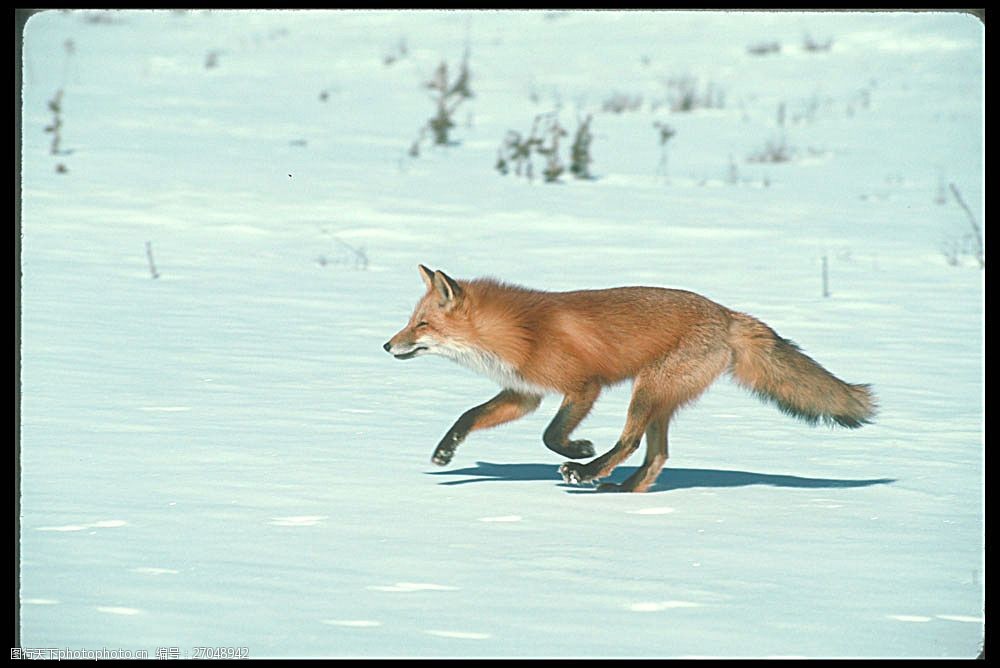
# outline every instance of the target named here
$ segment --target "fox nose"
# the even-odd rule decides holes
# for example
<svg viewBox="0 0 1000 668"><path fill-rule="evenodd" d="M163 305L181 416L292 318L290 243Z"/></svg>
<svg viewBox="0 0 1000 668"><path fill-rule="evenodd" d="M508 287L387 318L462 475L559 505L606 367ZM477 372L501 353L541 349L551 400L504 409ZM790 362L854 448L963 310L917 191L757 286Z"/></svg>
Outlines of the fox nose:
<svg viewBox="0 0 1000 668"><path fill-rule="evenodd" d="M391 342L387 342L383 345L383 349L387 352L389 352L391 348Z"/></svg>

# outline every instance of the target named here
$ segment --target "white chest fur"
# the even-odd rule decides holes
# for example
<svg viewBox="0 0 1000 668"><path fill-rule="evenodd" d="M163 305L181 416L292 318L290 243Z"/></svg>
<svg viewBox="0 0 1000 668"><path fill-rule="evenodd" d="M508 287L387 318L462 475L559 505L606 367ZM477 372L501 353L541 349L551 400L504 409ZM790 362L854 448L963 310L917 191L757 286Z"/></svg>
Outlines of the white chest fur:
<svg viewBox="0 0 1000 668"><path fill-rule="evenodd" d="M440 346L434 351L455 361L464 366L493 380L504 388L531 395L542 395L555 392L555 390L536 385L528 381L518 372L514 366L491 352L470 346L453 343L444 346Z"/></svg>

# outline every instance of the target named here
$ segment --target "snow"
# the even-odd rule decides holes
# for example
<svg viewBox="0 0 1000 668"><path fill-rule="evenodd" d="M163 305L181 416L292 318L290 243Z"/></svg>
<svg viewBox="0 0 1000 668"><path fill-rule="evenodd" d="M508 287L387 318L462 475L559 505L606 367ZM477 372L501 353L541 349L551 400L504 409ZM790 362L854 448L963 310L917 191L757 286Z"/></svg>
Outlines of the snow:
<svg viewBox="0 0 1000 668"><path fill-rule="evenodd" d="M245 647L258 657L975 657L984 634L984 274L966 251L969 222L946 188L952 182L984 225L984 26L962 13L476 12L49 12L33 15L24 31L21 200L20 647L141 650ZM445 469L428 463L435 444L462 412L497 392L491 381L442 358L392 359L380 346L404 324L423 289L418 262L462 279L486 275L550 290L642 284L689 289L760 318L846 381L872 383L882 407L876 423L856 431L809 428L722 381L672 423L669 463L650 494L603 494L563 483L540 437L560 398L514 424L470 435ZM569 133L591 112L593 181L534 182L494 171L497 149L509 129L527 133L536 114L554 111ZM435 108L423 86L443 59L455 72L468 45L473 95L455 112L454 145L407 152ZM576 436L609 449L623 425L629 387L607 390ZM725 93L720 107L671 113L665 81L685 76ZM756 163L748 158L782 135L793 152L788 163ZM61 155L51 155L49 100L62 88ZM642 97L640 109L619 114L599 110L614 93ZM751 56L748 45L780 41L781 53ZM663 162L655 121L674 128ZM812 53L801 47L805 33L833 48ZM622 481L640 461L637 454L612 476ZM822 257L829 261L829 297L822 296ZM403 42L407 52L387 66L383 59ZM159 276L151 278L145 243L149 242Z"/></svg>

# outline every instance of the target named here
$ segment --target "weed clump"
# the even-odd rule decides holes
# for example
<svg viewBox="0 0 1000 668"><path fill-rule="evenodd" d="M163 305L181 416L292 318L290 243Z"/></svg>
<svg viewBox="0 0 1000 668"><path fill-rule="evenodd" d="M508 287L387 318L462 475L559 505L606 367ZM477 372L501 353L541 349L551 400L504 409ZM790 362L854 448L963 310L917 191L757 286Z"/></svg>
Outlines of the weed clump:
<svg viewBox="0 0 1000 668"><path fill-rule="evenodd" d="M590 154L590 147L593 137L589 127L593 116L589 114L584 121L578 125L570 151L570 171L575 178L588 180L593 179L588 167L592 161Z"/></svg>
<svg viewBox="0 0 1000 668"><path fill-rule="evenodd" d="M668 141L677 133L670 125L657 121L652 125L657 129L661 154L658 170L666 176L668 159L667 148Z"/></svg>
<svg viewBox="0 0 1000 668"><path fill-rule="evenodd" d="M667 92L666 103L671 112L678 113L690 112L699 109L722 109L725 105L725 96L723 90L710 82L701 87L698 80L693 77L678 77L668 79L663 82Z"/></svg>
<svg viewBox="0 0 1000 668"><path fill-rule="evenodd" d="M53 119L51 123L44 128L44 132L53 134L50 146L50 155L58 155L62 152L60 147L61 141L62 117L62 103L63 91L60 87L52 99L48 101L47 105L49 109L53 114Z"/></svg>
<svg viewBox="0 0 1000 668"><path fill-rule="evenodd" d="M781 44L778 42L760 42L747 46L747 51L750 55L759 56L775 53L780 53L781 49Z"/></svg>
<svg viewBox="0 0 1000 668"><path fill-rule="evenodd" d="M619 114L626 112L636 111L641 108L643 100L641 95L630 95L616 92L602 102L602 111L610 113Z"/></svg>
<svg viewBox="0 0 1000 668"><path fill-rule="evenodd" d="M747 159L750 163L783 163L792 160L792 151L785 141L784 137L777 139L769 139L766 143L764 147L750 154Z"/></svg>
<svg viewBox="0 0 1000 668"><path fill-rule="evenodd" d="M795 151L788 145L785 133L786 111L786 105L783 101L777 108L777 124L779 128L779 137L768 139L764 147L750 154L747 159L750 163L783 163L792 160Z"/></svg>
<svg viewBox="0 0 1000 668"><path fill-rule="evenodd" d="M382 61L384 65L388 67L401 60L406 58L409 53L409 48L405 38L400 38L398 42L388 51L383 56Z"/></svg>
<svg viewBox="0 0 1000 668"><path fill-rule="evenodd" d="M546 183L558 182L566 168L560 156L560 140L569 134L560 124L554 112L536 116L528 135L512 130L507 133L499 148L495 167L501 174L506 175L513 169L515 175L526 177L529 181L533 180L534 172L533 156L539 156L545 161L542 174ZM570 162L569 171L578 179L593 179L588 168L592 160L590 154L590 146L593 137L590 131L592 116L588 115L586 119L579 123L570 150Z"/></svg>
<svg viewBox="0 0 1000 668"><path fill-rule="evenodd" d="M455 124L453 116L457 108L467 99L473 97L470 85L471 76L469 71L468 60L469 55L467 50L456 77L451 80L447 63L442 61L429 81L424 86L431 91L431 99L434 101L436 112L421 129L409 152L412 157L418 157L421 144L429 131L433 139L433 145L446 146L456 144L449 135Z"/></svg>
<svg viewBox="0 0 1000 668"><path fill-rule="evenodd" d="M826 52L831 50L833 43L833 39L829 38L823 42L814 41L810 34L806 33L803 40L803 49L807 52Z"/></svg>

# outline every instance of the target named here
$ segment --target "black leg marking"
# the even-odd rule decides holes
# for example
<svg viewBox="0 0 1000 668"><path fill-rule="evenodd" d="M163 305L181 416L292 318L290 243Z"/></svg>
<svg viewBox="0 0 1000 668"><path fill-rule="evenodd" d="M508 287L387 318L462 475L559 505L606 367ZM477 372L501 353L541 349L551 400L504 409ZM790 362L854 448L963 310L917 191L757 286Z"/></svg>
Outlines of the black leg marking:
<svg viewBox="0 0 1000 668"><path fill-rule="evenodd" d="M543 441L546 447L560 455L572 459L582 459L594 456L595 452L592 441L586 440L568 440L568 435L579 423L593 404L593 400L586 404L581 404L564 400L563 404L543 434Z"/></svg>
<svg viewBox="0 0 1000 668"><path fill-rule="evenodd" d="M470 431L476 419L485 409L491 405L492 401L466 411L456 422L436 447L431 459L432 463L441 466L447 465L452 459L457 448L465 439Z"/></svg>
<svg viewBox="0 0 1000 668"><path fill-rule="evenodd" d="M463 439L458 434L452 431L442 439L436 448L431 459L432 463L441 466L447 465L451 460L457 447Z"/></svg>
<svg viewBox="0 0 1000 668"><path fill-rule="evenodd" d="M436 447L431 459L432 463L441 466L447 465L452 459L457 448L474 429L487 428L516 419L536 409L541 400L540 396L528 395L505 389L490 400L463 413Z"/></svg>
<svg viewBox="0 0 1000 668"><path fill-rule="evenodd" d="M595 452L592 441L587 440L572 440L560 446L556 445L546 444L549 449L564 457L571 459L583 459L594 456Z"/></svg>

